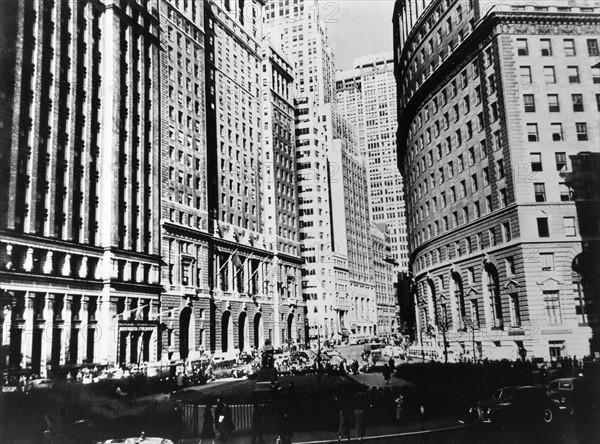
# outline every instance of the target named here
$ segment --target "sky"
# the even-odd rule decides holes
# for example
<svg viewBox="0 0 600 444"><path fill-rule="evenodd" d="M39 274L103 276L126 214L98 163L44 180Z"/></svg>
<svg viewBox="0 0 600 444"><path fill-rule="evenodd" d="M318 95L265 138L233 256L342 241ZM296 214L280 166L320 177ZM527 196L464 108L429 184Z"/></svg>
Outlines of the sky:
<svg viewBox="0 0 600 444"><path fill-rule="evenodd" d="M343 70L353 68L353 59L358 57L392 50L392 14L395 0L320 0L320 11L328 29L329 42L335 55L336 68Z"/></svg>

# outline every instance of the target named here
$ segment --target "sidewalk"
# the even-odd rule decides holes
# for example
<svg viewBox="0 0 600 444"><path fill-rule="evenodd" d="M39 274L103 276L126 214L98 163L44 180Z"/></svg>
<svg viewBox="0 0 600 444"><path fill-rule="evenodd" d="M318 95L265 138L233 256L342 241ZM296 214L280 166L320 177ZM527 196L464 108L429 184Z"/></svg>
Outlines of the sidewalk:
<svg viewBox="0 0 600 444"><path fill-rule="evenodd" d="M423 430L420 422L406 422L399 424L391 424L368 427L363 442L376 442L379 440L389 440L393 438L399 439L401 436L420 435L441 431L469 427L469 424L463 424L459 422L463 417L454 416L450 417L433 419L425 421L425 429ZM337 431L331 430L327 431L295 432L292 439L292 443L299 444L337 443ZM227 442L229 444L246 444L251 442L251 436L250 432L243 432L238 434L234 434ZM189 438L177 441L177 444L199 444L200 438ZM264 436L266 444L274 444L277 440L277 436L272 434L268 434ZM351 431L351 438L352 442L358 442L354 428ZM345 438L341 441L345 443L349 442Z"/></svg>

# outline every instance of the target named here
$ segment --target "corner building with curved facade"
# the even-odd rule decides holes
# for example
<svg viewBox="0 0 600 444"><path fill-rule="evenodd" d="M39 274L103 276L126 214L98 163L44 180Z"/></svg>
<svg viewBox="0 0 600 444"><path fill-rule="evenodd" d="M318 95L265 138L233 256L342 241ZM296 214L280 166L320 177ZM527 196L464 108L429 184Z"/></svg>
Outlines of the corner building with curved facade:
<svg viewBox="0 0 600 444"><path fill-rule="evenodd" d="M509 4L483 1L396 1L394 15L395 74L398 86L398 160L405 181L412 285L411 301L415 311L414 337L423 344L441 347L446 340L454 358L526 359L592 355L600 350L598 339L599 142L600 72L598 45L599 23L597 3L584 1L516 2Z"/></svg>

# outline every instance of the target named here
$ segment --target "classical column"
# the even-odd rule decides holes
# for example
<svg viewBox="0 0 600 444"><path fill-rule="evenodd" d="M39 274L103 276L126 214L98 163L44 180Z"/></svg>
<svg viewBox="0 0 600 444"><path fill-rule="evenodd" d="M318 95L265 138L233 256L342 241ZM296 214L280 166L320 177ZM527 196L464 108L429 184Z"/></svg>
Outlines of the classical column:
<svg viewBox="0 0 600 444"><path fill-rule="evenodd" d="M79 316L80 321L78 335L79 333L78 342L78 363L81 363L85 360L87 360L87 346L89 338L88 337L88 316L89 300L89 296L81 295L80 311Z"/></svg>
<svg viewBox="0 0 600 444"><path fill-rule="evenodd" d="M62 328L63 330L59 364L67 364L71 353L70 348L71 331L72 327L72 321L71 310L72 306L73 296L65 293L63 303L62 317L63 321Z"/></svg>
<svg viewBox="0 0 600 444"><path fill-rule="evenodd" d="M25 322L24 327L23 334L22 363L23 368L31 367L32 356L33 336L34 310L34 304L35 294L28 291L25 294L25 305L23 318Z"/></svg>
<svg viewBox="0 0 600 444"><path fill-rule="evenodd" d="M54 295L50 293L46 293L45 298L45 303L43 315L44 321L45 321L41 347L41 365L40 363L42 377L47 377L47 367L51 364L54 321Z"/></svg>

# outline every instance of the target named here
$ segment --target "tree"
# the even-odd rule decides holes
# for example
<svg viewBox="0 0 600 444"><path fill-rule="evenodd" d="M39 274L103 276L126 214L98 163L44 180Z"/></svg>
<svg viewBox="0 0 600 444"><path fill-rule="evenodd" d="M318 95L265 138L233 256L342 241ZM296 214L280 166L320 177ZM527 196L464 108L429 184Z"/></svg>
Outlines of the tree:
<svg viewBox="0 0 600 444"><path fill-rule="evenodd" d="M473 357L473 362L475 362L475 348L476 350L475 341L475 331L479 328L478 323L474 320L468 315L466 315L463 319L463 321L464 327L466 331L471 332L472 343Z"/></svg>
<svg viewBox="0 0 600 444"><path fill-rule="evenodd" d="M437 326L438 330L442 336L444 348L444 362L447 363L448 361L448 343L447 336L449 331L451 327L451 322L447 317L445 312L443 312L441 317L438 319Z"/></svg>

